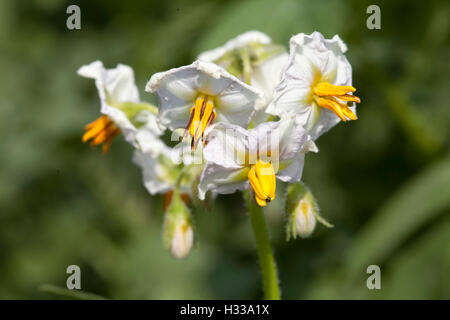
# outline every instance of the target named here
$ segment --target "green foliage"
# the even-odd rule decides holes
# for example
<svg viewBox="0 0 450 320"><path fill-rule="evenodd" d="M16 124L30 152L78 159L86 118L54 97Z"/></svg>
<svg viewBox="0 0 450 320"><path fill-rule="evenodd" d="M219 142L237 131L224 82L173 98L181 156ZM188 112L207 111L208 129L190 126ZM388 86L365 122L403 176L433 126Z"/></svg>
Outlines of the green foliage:
<svg viewBox="0 0 450 320"><path fill-rule="evenodd" d="M107 157L80 142L84 125L97 118L100 106L94 83L76 75L77 68L100 58L108 68L121 63L134 67L141 98L155 104L156 99L144 91L144 85L153 73L192 62L204 50L212 49L244 31L257 29L267 33L284 47L292 34L317 30L330 37L338 33L349 47L347 56L353 67L354 83L362 102L358 107L359 120L340 125L317 142L321 153L306 155L304 181L312 189L323 214L336 226L332 229L317 227L310 239L285 242L282 195L265 209L285 298L398 298L450 298L449 201L450 162L447 153L450 123L449 94L449 1L415 2L378 0L382 15L382 30L368 30L365 26L369 1L250 0L246 1L197 0L189 1L85 1L77 1L82 13L81 31L68 31L65 24L68 1L0 1L0 262L0 298L65 298L66 266L76 264L82 269L82 292L71 294L84 299L83 292L95 294L87 297L160 299L261 298L261 288L251 227L241 195L219 196L211 208L195 211L197 245L187 260L177 261L163 247L161 237L163 215L161 197L150 197L143 186L140 170L131 163L132 149L120 138L116 138ZM366 267L376 263L381 267L382 291L366 289Z"/></svg>

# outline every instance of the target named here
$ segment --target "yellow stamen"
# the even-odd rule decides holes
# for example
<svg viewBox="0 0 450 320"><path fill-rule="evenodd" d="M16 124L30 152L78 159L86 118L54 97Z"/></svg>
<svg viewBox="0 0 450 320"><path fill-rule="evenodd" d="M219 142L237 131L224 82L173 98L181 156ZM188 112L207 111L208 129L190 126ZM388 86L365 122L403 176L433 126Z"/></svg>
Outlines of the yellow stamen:
<svg viewBox="0 0 450 320"><path fill-rule="evenodd" d="M357 97L352 95L346 94L344 95L342 95L338 96L340 100L345 101L360 103L360 98Z"/></svg>
<svg viewBox="0 0 450 320"><path fill-rule="evenodd" d="M93 122L85 126L85 131L86 131L82 137L82 141L86 142L92 139L90 144L92 148L103 143L102 149L103 153L108 153L113 138L121 132L121 131L108 116L104 115L97 119Z"/></svg>
<svg viewBox="0 0 450 320"><path fill-rule="evenodd" d="M274 168L270 162L266 162L258 160L256 164L251 167L248 174L248 178L253 189L255 194L255 199L258 205L262 207L266 206L267 202L274 201L276 194L276 180Z"/></svg>
<svg viewBox="0 0 450 320"><path fill-rule="evenodd" d="M321 107L328 109L332 111L343 121L347 121L341 109L341 107L337 102L330 99L322 98L316 98L317 104Z"/></svg>
<svg viewBox="0 0 450 320"><path fill-rule="evenodd" d="M214 110L214 103L212 98L206 95L201 95L196 99L195 106L190 109L190 118L185 129L184 138L189 134L193 137L191 146L194 150L200 138L202 138L205 130L209 126L213 123L216 117L216 113Z"/></svg>
<svg viewBox="0 0 450 320"><path fill-rule="evenodd" d="M339 86L335 85L325 82L320 82L315 86L313 91L316 95L321 96L334 96L347 94L349 92L355 92L356 90L354 87L350 86Z"/></svg>
<svg viewBox="0 0 450 320"><path fill-rule="evenodd" d="M325 82L320 82L313 87L314 99L319 106L328 109L332 111L343 121L347 121L347 119L353 120L357 120L357 116L349 108L345 102L353 102L360 103L360 99L357 97L350 94L357 90L352 86L339 86L335 85Z"/></svg>

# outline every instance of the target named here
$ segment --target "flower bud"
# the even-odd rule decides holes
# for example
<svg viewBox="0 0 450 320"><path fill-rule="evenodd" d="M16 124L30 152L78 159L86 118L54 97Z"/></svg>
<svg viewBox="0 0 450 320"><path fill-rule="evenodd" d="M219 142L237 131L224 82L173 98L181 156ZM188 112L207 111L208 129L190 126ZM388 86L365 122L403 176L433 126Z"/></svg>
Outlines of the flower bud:
<svg viewBox="0 0 450 320"><path fill-rule="evenodd" d="M316 220L313 212L314 208L313 209L313 204L305 199L301 199L298 205L295 210L295 224L296 232L301 238L305 238L310 236L314 230L316 225Z"/></svg>
<svg viewBox="0 0 450 320"><path fill-rule="evenodd" d="M183 201L182 197L179 192L180 191L174 190L172 197L171 202L165 213L163 229L163 241L165 246L175 258L181 259L186 257L190 253L194 239L194 233L190 213L188 208Z"/></svg>
<svg viewBox="0 0 450 320"><path fill-rule="evenodd" d="M170 251L173 256L179 259L186 257L190 253L193 243L193 230L191 225L188 221L184 220L178 219L175 224L174 231L170 248Z"/></svg>
<svg viewBox="0 0 450 320"><path fill-rule="evenodd" d="M292 237L295 239L297 235L302 238L306 238L310 236L314 230L316 225L316 220L328 227L332 227L332 225L330 224L319 215L319 208L312 193L302 182L289 185L287 192L286 208L287 220L286 231L287 229L287 241Z"/></svg>

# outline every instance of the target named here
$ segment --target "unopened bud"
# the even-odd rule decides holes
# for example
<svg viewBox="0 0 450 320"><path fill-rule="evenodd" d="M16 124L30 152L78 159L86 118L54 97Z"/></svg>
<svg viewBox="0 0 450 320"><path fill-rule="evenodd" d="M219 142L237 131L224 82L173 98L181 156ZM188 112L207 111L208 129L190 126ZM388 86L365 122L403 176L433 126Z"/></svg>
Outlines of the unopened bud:
<svg viewBox="0 0 450 320"><path fill-rule="evenodd" d="M295 239L297 235L303 238L309 237L313 232L316 225L316 220L328 227L334 227L330 224L319 215L319 208L312 193L302 182L293 184L289 185L288 190L286 204L287 224L286 228L288 241L292 237Z"/></svg>
<svg viewBox="0 0 450 320"><path fill-rule="evenodd" d="M310 236L314 230L316 225L316 221L313 210L314 210L312 203L306 199L301 199L297 206L294 210L295 220L295 226L296 232L301 238L305 238Z"/></svg>
<svg viewBox="0 0 450 320"><path fill-rule="evenodd" d="M188 208L183 201L181 196L178 191L174 191L170 204L165 213L163 229L163 240L165 246L175 258L181 259L186 257L190 252L193 245L194 235L190 213Z"/></svg>
<svg viewBox="0 0 450 320"><path fill-rule="evenodd" d="M170 248L170 251L173 256L179 259L186 257L190 253L193 243L193 231L192 227L189 222L178 219L175 224L175 228Z"/></svg>

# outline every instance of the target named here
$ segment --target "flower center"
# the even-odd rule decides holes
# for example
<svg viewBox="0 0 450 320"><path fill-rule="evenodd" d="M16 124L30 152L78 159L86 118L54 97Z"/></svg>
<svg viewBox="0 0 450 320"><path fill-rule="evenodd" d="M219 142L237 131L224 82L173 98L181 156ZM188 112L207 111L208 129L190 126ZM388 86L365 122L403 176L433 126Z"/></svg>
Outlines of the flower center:
<svg viewBox="0 0 450 320"><path fill-rule="evenodd" d="M90 144L92 148L103 143L102 150L105 154L108 152L112 141L114 137L120 133L121 131L108 116L103 115L91 123L90 123L85 126L85 132L83 136L82 135L82 140L84 143L92 139Z"/></svg>
<svg viewBox="0 0 450 320"><path fill-rule="evenodd" d="M350 86L339 86L335 85L325 82L319 82L313 89L314 99L319 106L330 110L336 114L343 122L347 121L347 118L351 120L356 120L357 117L347 105L347 102L353 102L360 103L360 98L348 93L357 91L354 87Z"/></svg>
<svg viewBox="0 0 450 320"><path fill-rule="evenodd" d="M253 189L255 193L255 199L258 205L262 207L266 206L268 202L275 200L276 190L276 182L275 171L271 163L260 160L258 160L256 164L251 166L248 174L248 178Z"/></svg>
<svg viewBox="0 0 450 320"><path fill-rule="evenodd" d="M211 96L201 94L196 100L195 105L190 110L190 117L185 129L185 133L183 139L189 134L193 137L191 144L191 149L194 151L200 138L204 139L203 138L203 134L207 127L211 125L214 121L216 117L216 113L214 110L214 102Z"/></svg>

